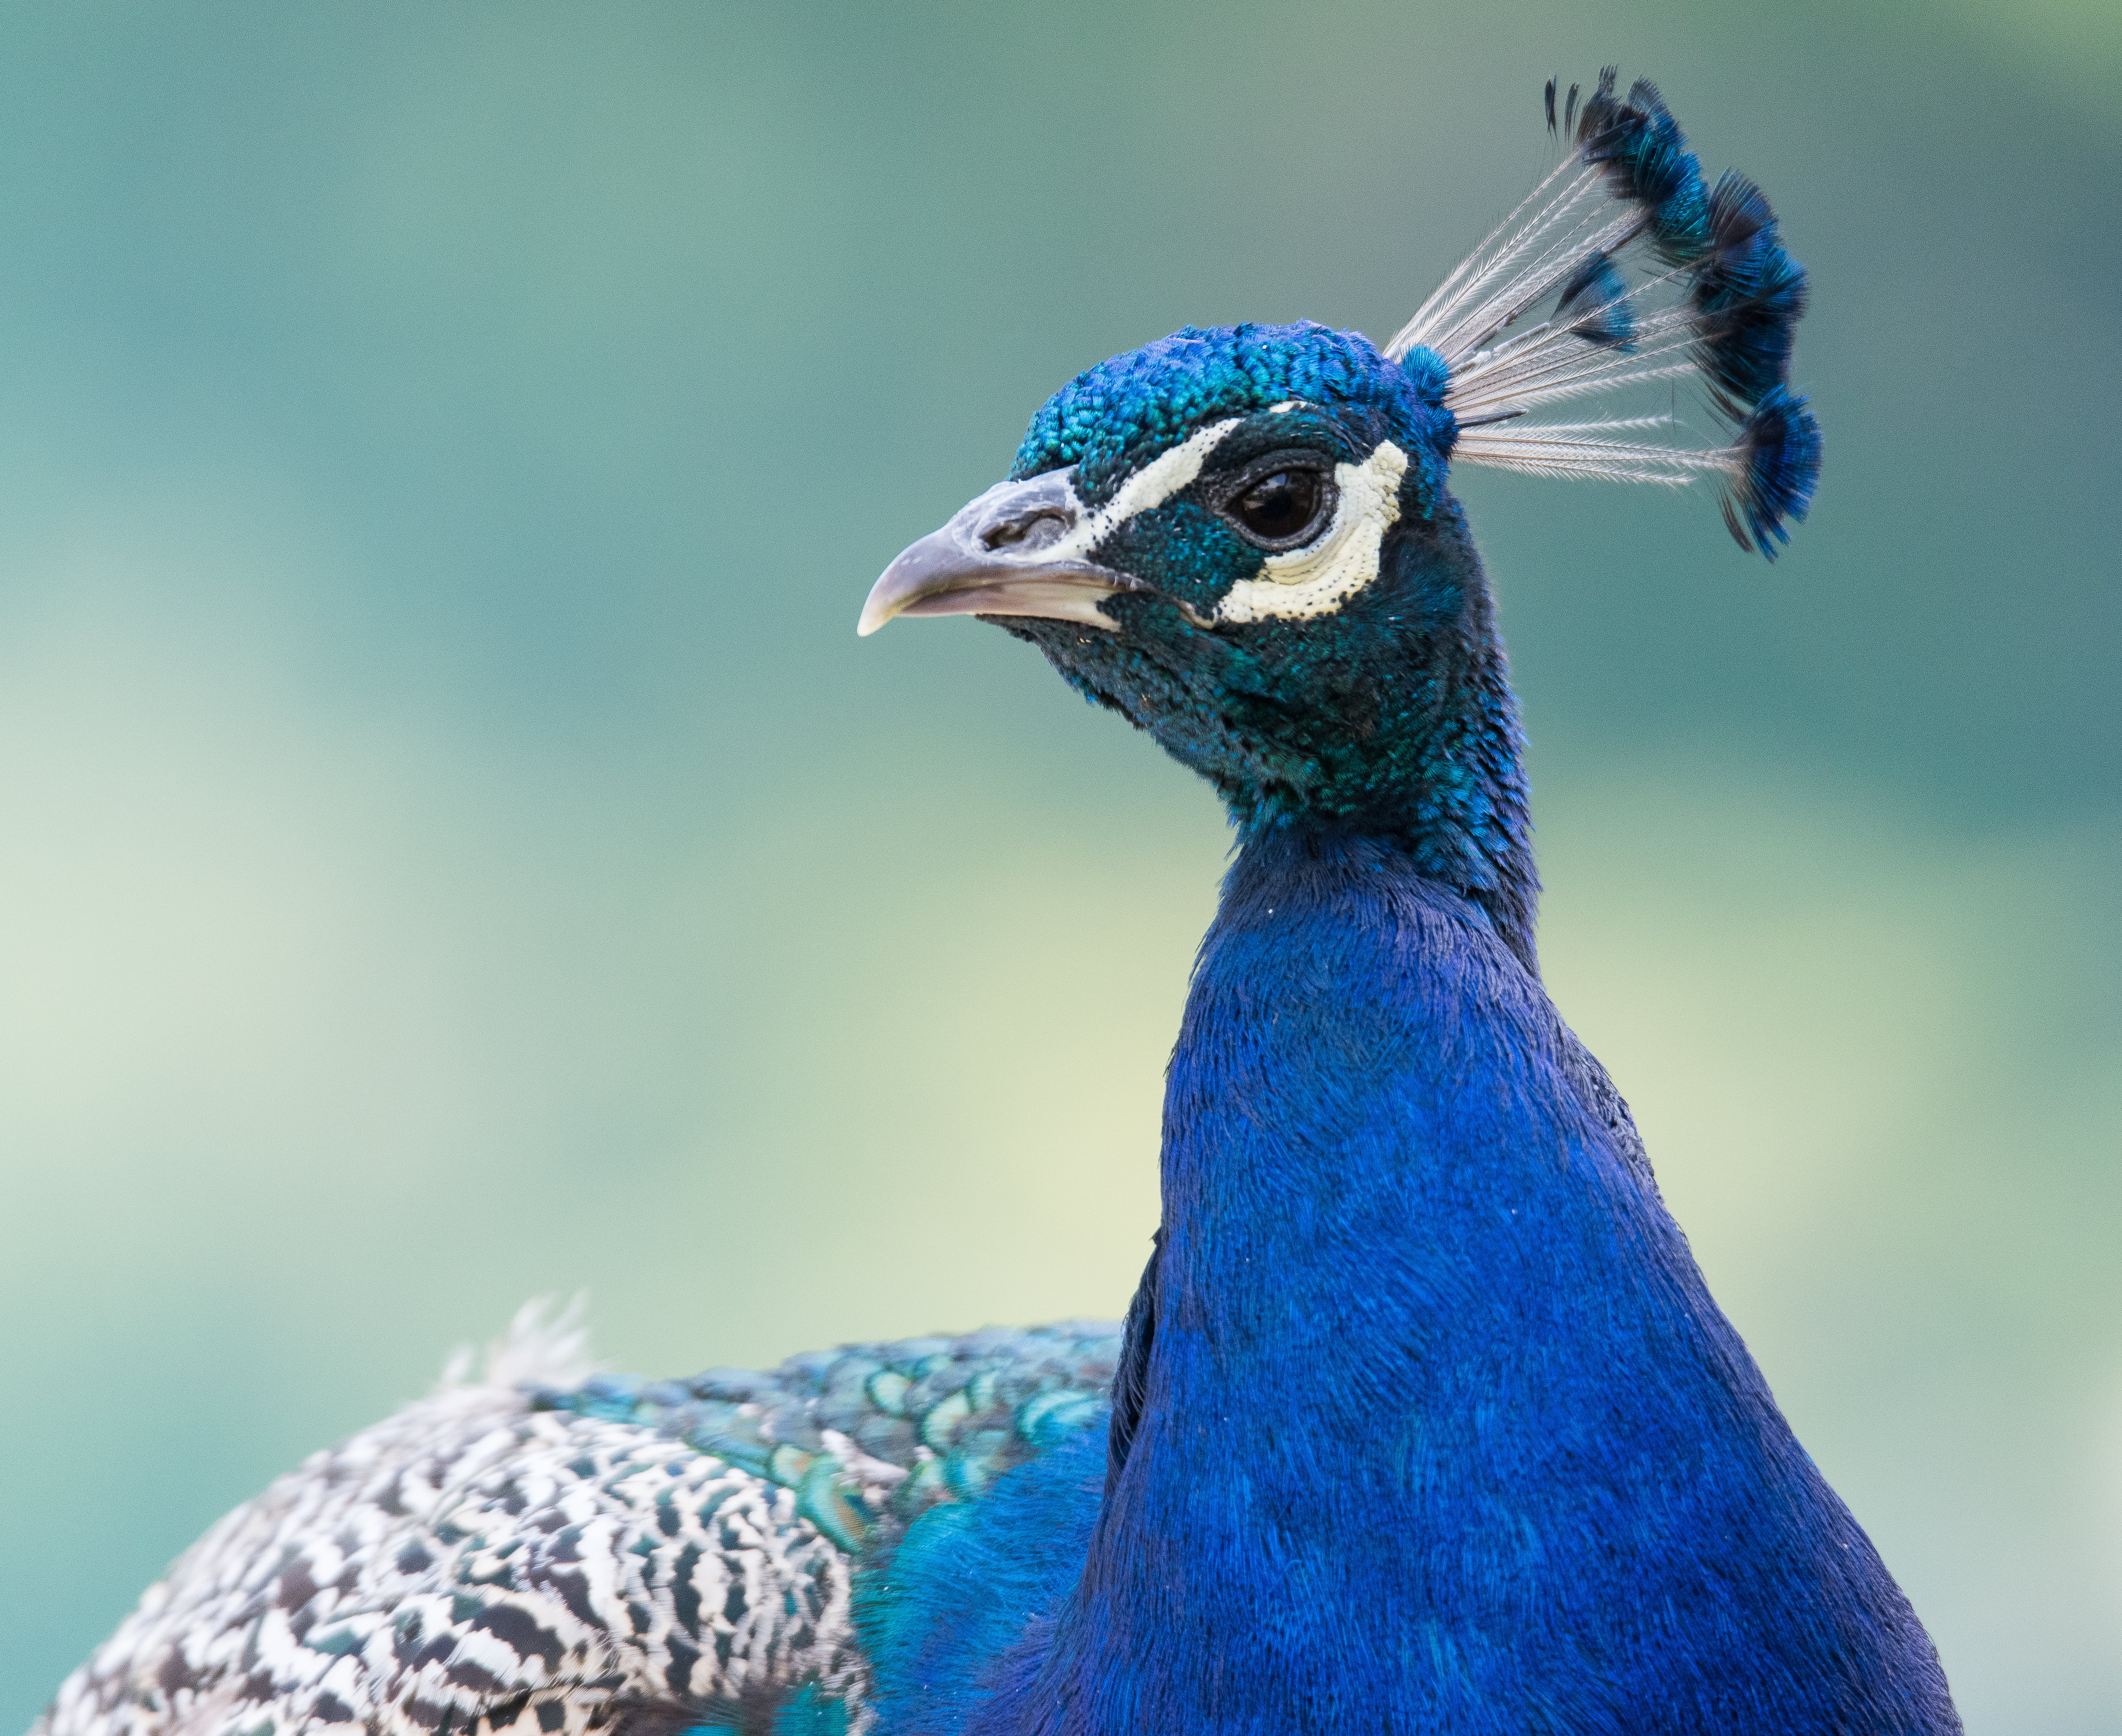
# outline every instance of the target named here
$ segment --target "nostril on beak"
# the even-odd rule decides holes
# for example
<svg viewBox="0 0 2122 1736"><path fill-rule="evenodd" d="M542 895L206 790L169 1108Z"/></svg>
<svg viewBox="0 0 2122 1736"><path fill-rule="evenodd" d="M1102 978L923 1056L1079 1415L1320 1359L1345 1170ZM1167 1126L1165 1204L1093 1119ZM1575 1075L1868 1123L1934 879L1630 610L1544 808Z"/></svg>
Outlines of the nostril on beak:
<svg viewBox="0 0 2122 1736"><path fill-rule="evenodd" d="M1043 546L1058 539L1067 529L1063 516L1051 512L1039 512L1004 518L988 526L980 534L981 545L989 550Z"/></svg>

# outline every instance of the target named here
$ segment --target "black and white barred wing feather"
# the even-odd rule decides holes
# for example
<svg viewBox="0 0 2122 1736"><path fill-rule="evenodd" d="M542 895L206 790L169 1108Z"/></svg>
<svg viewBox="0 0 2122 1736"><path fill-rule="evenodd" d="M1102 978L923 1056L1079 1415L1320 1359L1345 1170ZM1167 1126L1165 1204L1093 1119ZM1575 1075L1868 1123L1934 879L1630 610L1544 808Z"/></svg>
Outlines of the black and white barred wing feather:
<svg viewBox="0 0 2122 1736"><path fill-rule="evenodd" d="M573 1381L567 1355L546 1360L518 1341L497 1380L446 1390L311 1460L214 1527L61 1692L39 1736L259 1736L285 1731L590 1730L620 1720L629 1709L740 1697L756 1682L792 1673L834 1681L848 1670L847 1558L797 1513L791 1493L651 1429L539 1408L516 1380Z"/></svg>
<svg viewBox="0 0 2122 1736"><path fill-rule="evenodd" d="M266 1736L346 1729L390 1736L674 1730L703 1720L745 1724L799 1687L830 1697L858 1730L866 1722L866 1665L851 1624L851 1576L863 1552L928 1506L975 1493L1001 1470L1100 1418L1118 1346L1115 1327L1098 1323L849 1349L797 1360L770 1374L722 1369L686 1383L585 1379L578 1335L524 1314L479 1383L457 1383L311 1459L213 1527L60 1691L32 1736Z"/></svg>

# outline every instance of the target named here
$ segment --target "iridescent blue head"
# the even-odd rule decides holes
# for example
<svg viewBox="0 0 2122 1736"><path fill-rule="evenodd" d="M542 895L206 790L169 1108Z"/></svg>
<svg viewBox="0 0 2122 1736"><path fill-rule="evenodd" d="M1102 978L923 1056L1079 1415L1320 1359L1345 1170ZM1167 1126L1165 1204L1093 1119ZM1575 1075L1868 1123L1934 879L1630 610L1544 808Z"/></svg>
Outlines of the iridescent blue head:
<svg viewBox="0 0 2122 1736"><path fill-rule="evenodd" d="M1436 876L1504 905L1513 930L1523 928L1531 893L1516 723L1480 565L1444 481L1456 426L1443 403L1447 371L1427 349L1391 362L1363 337L1309 324L1185 330L1079 375L1040 409L1006 481L901 557L872 596L865 628L898 614L978 613L1037 645L1073 686L1126 717L1213 783L1241 826L1294 826L1388 835L1404 841Z"/></svg>
<svg viewBox="0 0 2122 1736"><path fill-rule="evenodd" d="M1816 427L1787 383L1790 329L1803 304L1804 273L1782 250L1765 199L1732 175L1709 190L1654 89L1641 82L1621 98L1610 74L1585 109L1563 163L1386 346L1312 323L1183 330L1077 376L1035 414L1007 480L895 560L870 595L860 631L902 615L975 614L1037 645L1073 686L1137 724L1218 788L1240 827L1347 831L1393 840L1427 873L1479 903L1529 966L1535 891L1516 710L1482 568L1446 478L1455 460L1548 475L1676 483L1719 480L1734 536L1770 554L1808 500L1820 455ZM1558 424L1524 421L1532 409L1696 373L1734 436L1716 447L1643 443L1634 432L1666 418L1624 415ZM1634 246L1655 265L1633 288L1621 264Z"/></svg>

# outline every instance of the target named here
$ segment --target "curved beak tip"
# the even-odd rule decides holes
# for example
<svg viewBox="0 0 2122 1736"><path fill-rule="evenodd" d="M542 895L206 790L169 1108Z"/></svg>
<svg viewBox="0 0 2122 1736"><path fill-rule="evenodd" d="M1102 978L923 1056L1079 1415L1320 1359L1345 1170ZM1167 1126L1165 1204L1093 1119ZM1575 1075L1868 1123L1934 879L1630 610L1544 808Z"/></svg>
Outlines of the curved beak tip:
<svg viewBox="0 0 2122 1736"><path fill-rule="evenodd" d="M910 583L904 556L895 560L875 583L866 598L857 624L857 636L866 638L874 634L916 601L919 593L918 582Z"/></svg>
<svg viewBox="0 0 2122 1736"><path fill-rule="evenodd" d="M918 602L933 583L942 533L931 533L895 557L872 585L866 598L857 624L858 637L867 638Z"/></svg>

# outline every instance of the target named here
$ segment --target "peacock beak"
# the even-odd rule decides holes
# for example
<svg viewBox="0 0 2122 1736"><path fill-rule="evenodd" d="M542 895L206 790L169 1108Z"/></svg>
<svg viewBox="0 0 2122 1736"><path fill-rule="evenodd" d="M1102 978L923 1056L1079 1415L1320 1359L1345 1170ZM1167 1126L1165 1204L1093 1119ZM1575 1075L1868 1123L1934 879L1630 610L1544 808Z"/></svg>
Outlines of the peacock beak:
<svg viewBox="0 0 2122 1736"><path fill-rule="evenodd" d="M1142 587L1133 578L1085 559L1088 517L1075 494L1069 471L1059 471L993 487L956 514L943 527L910 545L891 563L871 590L858 624L858 635L867 636L898 615L980 615L1034 616L1071 621L1115 632L1118 625L1096 606L1104 597Z"/></svg>

